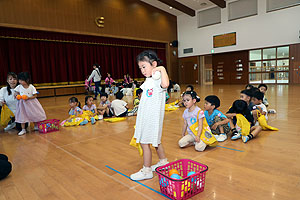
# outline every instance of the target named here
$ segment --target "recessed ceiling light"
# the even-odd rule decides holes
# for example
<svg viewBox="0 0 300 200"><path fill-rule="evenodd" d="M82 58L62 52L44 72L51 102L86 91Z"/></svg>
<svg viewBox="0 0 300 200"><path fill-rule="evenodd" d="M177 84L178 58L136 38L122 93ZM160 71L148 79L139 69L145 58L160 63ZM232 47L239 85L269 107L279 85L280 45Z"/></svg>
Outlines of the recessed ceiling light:
<svg viewBox="0 0 300 200"><path fill-rule="evenodd" d="M171 5L169 8L170 9L172 9Z"/></svg>

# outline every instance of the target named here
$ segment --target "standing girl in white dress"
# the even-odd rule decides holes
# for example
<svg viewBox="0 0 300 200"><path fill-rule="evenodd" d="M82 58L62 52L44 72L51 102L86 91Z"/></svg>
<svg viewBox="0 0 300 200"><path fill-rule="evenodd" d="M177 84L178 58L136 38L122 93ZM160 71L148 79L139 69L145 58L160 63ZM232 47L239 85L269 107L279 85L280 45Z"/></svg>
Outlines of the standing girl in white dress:
<svg viewBox="0 0 300 200"><path fill-rule="evenodd" d="M131 175L130 178L133 180L140 180L149 179L153 178L153 171L158 167L164 165L168 163L161 141L163 123L165 107L166 89L169 85L169 80L165 67L159 66L160 61L157 57L156 53L150 50L148 50L141 53L137 56L137 62L140 69L142 73L146 78L145 82L140 87L143 91L139 106L138 113L137 111L136 127L134 135L134 138L136 138L136 143L140 143L142 147L143 151L143 168L136 173ZM158 156L160 160L157 164L151 166L152 162L152 153L150 148L150 144L156 149Z"/></svg>
<svg viewBox="0 0 300 200"><path fill-rule="evenodd" d="M16 96L19 95L26 97L19 100L18 101L16 107L15 121L22 124L21 125L22 129L18 134L20 136L26 133L25 124L27 122L33 122L34 124L34 130L37 131L38 129L37 123L46 119L46 115L44 110L39 102L36 97L37 97L37 92L35 88L31 83L30 85L30 76L28 72L22 72L18 74L18 77L20 85L19 85L15 88Z"/></svg>

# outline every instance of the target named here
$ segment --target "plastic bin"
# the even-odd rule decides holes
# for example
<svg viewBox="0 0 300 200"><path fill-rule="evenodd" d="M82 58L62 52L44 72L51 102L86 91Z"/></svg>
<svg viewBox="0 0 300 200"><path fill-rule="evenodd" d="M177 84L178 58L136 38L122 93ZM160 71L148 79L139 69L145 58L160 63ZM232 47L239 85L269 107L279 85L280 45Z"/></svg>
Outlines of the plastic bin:
<svg viewBox="0 0 300 200"><path fill-rule="evenodd" d="M204 190L206 175L206 171L208 170L208 166L194 161L189 159L181 159L176 161L172 162L160 167L156 168L156 171L158 175L161 193L162 193L174 200L182 200L190 198L203 191ZM169 170L174 169L178 171L180 176L186 178L180 179L174 179L169 177ZM187 174L192 171L196 173L187 177Z"/></svg>
<svg viewBox="0 0 300 200"><path fill-rule="evenodd" d="M39 122L38 121L38 126L39 132L45 134L49 132L58 131L59 129L59 121L61 120L55 119L48 119L50 120L46 120Z"/></svg>

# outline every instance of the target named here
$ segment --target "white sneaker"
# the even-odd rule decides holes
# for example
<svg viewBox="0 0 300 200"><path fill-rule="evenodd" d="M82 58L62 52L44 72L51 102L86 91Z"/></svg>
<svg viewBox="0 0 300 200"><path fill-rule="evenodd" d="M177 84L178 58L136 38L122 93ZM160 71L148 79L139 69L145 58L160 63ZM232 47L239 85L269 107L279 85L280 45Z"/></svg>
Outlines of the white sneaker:
<svg viewBox="0 0 300 200"><path fill-rule="evenodd" d="M5 129L4 127L4 131L8 131L14 128L15 128L16 124L15 122L14 122L10 124L9 123Z"/></svg>
<svg viewBox="0 0 300 200"><path fill-rule="evenodd" d="M102 120L103 119L103 115L98 115L99 120Z"/></svg>
<svg viewBox="0 0 300 200"><path fill-rule="evenodd" d="M131 179L137 181L149 179L152 179L153 177L153 172L152 172L150 167L146 168L148 167L143 167L139 172L135 173L130 176Z"/></svg>
<svg viewBox="0 0 300 200"><path fill-rule="evenodd" d="M18 134L18 136L21 136L25 134L26 133L26 129L22 129Z"/></svg>
<svg viewBox="0 0 300 200"><path fill-rule="evenodd" d="M218 142L222 142L226 140L227 139L227 135L225 134L221 134L217 137L219 138L216 138Z"/></svg>
<svg viewBox="0 0 300 200"><path fill-rule="evenodd" d="M131 112L130 113L129 111L128 116L133 116L135 114Z"/></svg>
<svg viewBox="0 0 300 200"><path fill-rule="evenodd" d="M163 161L160 160L157 164L151 166L152 171L154 172L156 168L167 164L169 163L167 160Z"/></svg>

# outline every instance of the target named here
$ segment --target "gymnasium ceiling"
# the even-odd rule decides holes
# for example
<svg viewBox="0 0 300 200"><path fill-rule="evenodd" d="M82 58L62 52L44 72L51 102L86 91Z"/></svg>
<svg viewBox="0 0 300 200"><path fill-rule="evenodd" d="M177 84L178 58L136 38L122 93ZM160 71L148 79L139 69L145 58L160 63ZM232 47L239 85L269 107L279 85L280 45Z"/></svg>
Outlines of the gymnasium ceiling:
<svg viewBox="0 0 300 200"><path fill-rule="evenodd" d="M214 6L218 3L220 7L226 6L225 1L223 0L140 0L142 1L153 6L158 8L173 15L178 16L183 14L187 14L188 15L193 16L193 13L197 10L203 9ZM171 5L174 4L173 6ZM171 6L172 8L169 7Z"/></svg>

